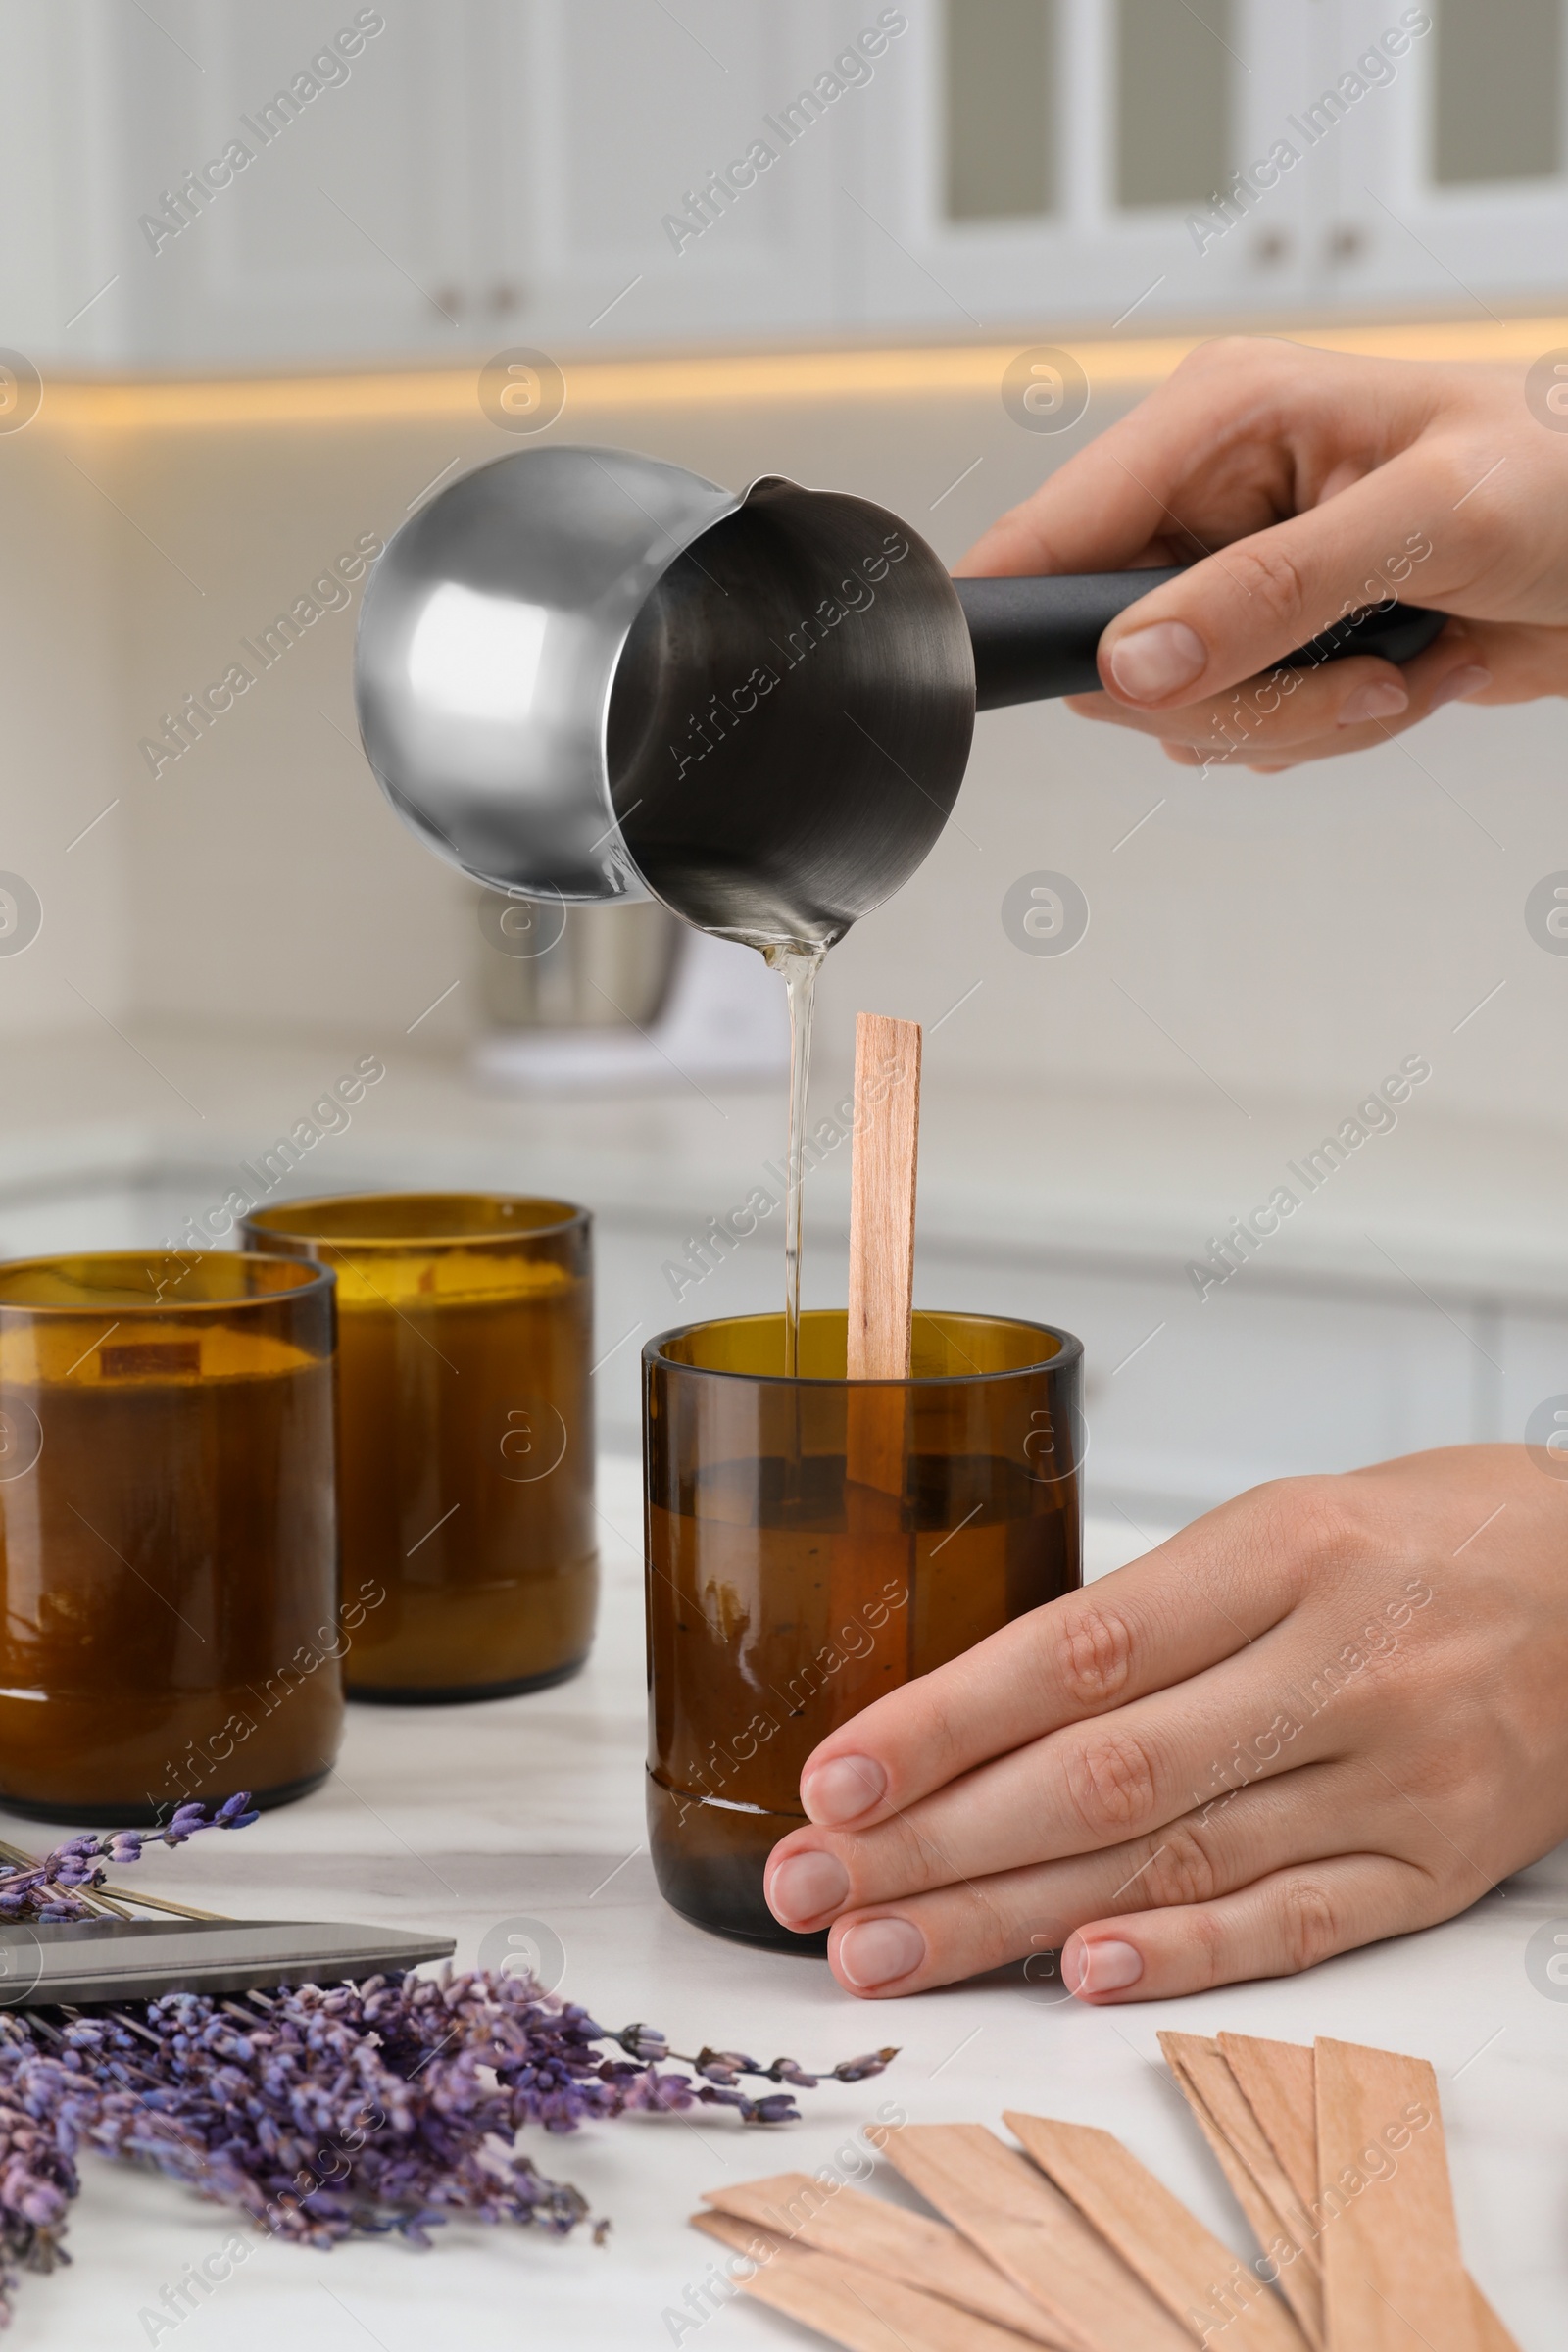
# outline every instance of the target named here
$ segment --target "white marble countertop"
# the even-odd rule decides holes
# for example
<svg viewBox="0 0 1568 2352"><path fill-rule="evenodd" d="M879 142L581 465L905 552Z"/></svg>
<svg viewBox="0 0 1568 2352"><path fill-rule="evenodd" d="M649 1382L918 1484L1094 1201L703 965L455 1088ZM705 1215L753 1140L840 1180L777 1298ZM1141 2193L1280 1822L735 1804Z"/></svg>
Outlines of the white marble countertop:
<svg viewBox="0 0 1568 2352"><path fill-rule="evenodd" d="M178 2352L272 2352L283 2342L321 2352L426 2352L434 2344L506 2352L523 2344L594 2352L652 2352L673 2340L665 2317L706 2275L713 2248L682 2224L704 2188L783 2169L816 2169L891 2097L915 2120L999 2120L1007 2105L1108 2126L1237 2250L1250 2251L1244 2226L1158 2058L1156 2030L1234 2030L1306 2041L1320 2033L1428 2055L1440 2078L1466 2259L1526 2352L1557 2347L1568 2303L1568 2006L1534 1989L1523 1957L1532 1930L1568 1912L1568 1847L1442 1928L1335 1960L1300 1979L1229 1988L1186 2001L1100 2011L1004 1978L901 2002L860 2005L837 1988L822 1963L746 1950L692 1929L659 1901L642 1837L643 1676L638 1469L612 1458L600 1481L606 1577L601 1638L581 1678L534 1697L444 1710L352 1709L340 1768L321 1791L229 1840L209 1840L142 1865L148 1888L241 1913L416 1924L454 1934L464 1963L499 1921L540 1921L564 1949L564 1988L610 2026L651 2019L682 2049L707 2039L824 2065L889 2040L902 2054L881 2080L801 2093L802 2124L768 2133L745 2132L721 2111L590 2126L573 2137L538 2137L541 2170L575 2182L613 2226L605 2246L451 2225L427 2254L380 2239L315 2254L266 2240L164 2343ZM24 2281L9 2345L102 2352L150 2340L141 2311L231 2232L228 2215L172 2182L92 2160L71 2226L72 2269ZM704 2324L715 2352L767 2352L813 2341L771 2313L741 2303ZM1123 1538L1091 1523L1090 1573L1118 1564Z"/></svg>

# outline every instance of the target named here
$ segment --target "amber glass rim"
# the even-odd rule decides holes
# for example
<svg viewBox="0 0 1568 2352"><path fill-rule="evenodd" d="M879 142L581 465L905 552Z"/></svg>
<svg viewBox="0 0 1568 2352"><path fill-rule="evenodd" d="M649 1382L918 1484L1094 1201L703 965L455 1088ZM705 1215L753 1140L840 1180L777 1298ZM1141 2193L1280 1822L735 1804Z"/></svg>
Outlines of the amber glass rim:
<svg viewBox="0 0 1568 2352"><path fill-rule="evenodd" d="M553 1238L589 1223L589 1210L552 1196L519 1195L475 1189L469 1190L392 1191L321 1196L253 1209L240 1220L242 1225L305 1244L320 1244L333 1249L400 1252L422 1248L474 1248ZM535 1225L498 1223L492 1228L406 1230L392 1235L322 1229L320 1219L374 1203L439 1204L461 1201L502 1202L520 1208L536 1208L560 1212Z"/></svg>
<svg viewBox="0 0 1568 2352"><path fill-rule="evenodd" d="M67 1251L0 1261L0 1316L74 1317L112 1309L120 1318L209 1313L226 1317L240 1310L273 1308L334 1292L337 1274L314 1260L284 1257L263 1251L160 1250L152 1250ZM120 1266L144 1276L167 1260L235 1271L235 1286L227 1295L183 1298L177 1295L180 1276L172 1277L163 1298L150 1296L144 1300L104 1299L85 1287L76 1299L38 1299L16 1295L11 1284L29 1275L48 1274L57 1281L74 1279L73 1269L83 1268L106 1272ZM270 1287L258 1290L240 1288L239 1268L259 1269ZM131 1281L106 1287L133 1288Z"/></svg>
<svg viewBox="0 0 1568 2352"><path fill-rule="evenodd" d="M965 1373L909 1374L898 1379L852 1380L846 1375L797 1375L762 1373L685 1363L664 1354L665 1348L700 1330L765 1319L765 1312L705 1319L667 1330L649 1341L642 1351L643 1364L650 1369L657 1365L678 1376L802 1389L863 1389L868 1388L930 1389L1004 1382L1073 1365L1083 1359L1083 1343L1075 1334L1027 1318L938 1308L915 1308L915 1316L993 1324L1033 1332L1057 1343L1054 1352L1032 1363ZM822 1314L843 1315L845 1309L804 1309L801 1319L804 1324Z"/></svg>

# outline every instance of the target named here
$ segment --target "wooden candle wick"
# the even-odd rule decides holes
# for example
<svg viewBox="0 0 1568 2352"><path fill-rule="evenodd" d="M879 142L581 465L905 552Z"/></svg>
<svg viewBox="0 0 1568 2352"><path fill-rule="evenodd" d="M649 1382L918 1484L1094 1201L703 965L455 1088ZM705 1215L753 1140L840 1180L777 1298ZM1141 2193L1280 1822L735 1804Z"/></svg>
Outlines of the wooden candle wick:
<svg viewBox="0 0 1568 2352"><path fill-rule="evenodd" d="M847 1376L852 1380L906 1379L910 1367L914 1229L922 1032L918 1024L863 1012L858 1014L854 1094L855 1117L850 1250Z"/></svg>
<svg viewBox="0 0 1568 2352"><path fill-rule="evenodd" d="M846 1651L833 1687L833 1721L846 1720L911 1674L916 1609L912 1604L913 1540L905 1523L910 1424L911 1303L921 1035L918 1025L860 1012L857 1022L845 1432L845 1497L848 1545L837 1550L826 1592L828 1638ZM892 1605L883 1634L867 1648L853 1628L877 1621L872 1609Z"/></svg>

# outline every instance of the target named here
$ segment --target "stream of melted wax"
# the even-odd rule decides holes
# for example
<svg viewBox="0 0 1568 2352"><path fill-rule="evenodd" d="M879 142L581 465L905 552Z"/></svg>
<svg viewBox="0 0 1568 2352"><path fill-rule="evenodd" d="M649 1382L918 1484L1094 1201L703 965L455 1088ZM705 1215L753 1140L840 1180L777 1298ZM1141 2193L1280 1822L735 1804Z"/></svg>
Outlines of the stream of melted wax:
<svg viewBox="0 0 1568 2352"><path fill-rule="evenodd" d="M770 944L762 949L765 961L785 979L790 1020L790 1067L788 1144L786 1159L784 1376L799 1376L800 1272L802 1224L803 1165L814 986L826 949L820 945Z"/></svg>

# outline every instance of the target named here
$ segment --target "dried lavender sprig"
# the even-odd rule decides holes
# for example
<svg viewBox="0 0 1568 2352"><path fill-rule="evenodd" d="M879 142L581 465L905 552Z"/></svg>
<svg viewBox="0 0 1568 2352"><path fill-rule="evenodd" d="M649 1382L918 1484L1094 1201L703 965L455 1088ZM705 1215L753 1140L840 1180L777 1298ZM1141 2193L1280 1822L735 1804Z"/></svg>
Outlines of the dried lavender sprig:
<svg viewBox="0 0 1568 2352"><path fill-rule="evenodd" d="M150 1843L176 1847L206 1829L244 1829L260 1817L249 1805L249 1792L237 1792L210 1812L199 1800L180 1805L163 1828L81 1834L69 1839L32 1865L0 1862L0 1923L22 1920L66 1921L91 1917L93 1906L85 1897L107 1885L107 1874L99 1865L104 1858L122 1865L135 1864Z"/></svg>
<svg viewBox="0 0 1568 2352"><path fill-rule="evenodd" d="M326 2246L354 2234L395 2231L418 2245L449 2212L564 2234L588 2217L578 2191L542 2176L516 2143L528 2123L558 2133L630 2112L677 2112L698 2103L732 2107L748 2125L797 2120L788 2093L753 2098L734 2086L739 2073L780 2077L733 2053L706 2053L716 2078L662 2072L654 2054L669 2055L666 2037L644 2025L611 2035L580 2007L547 1994L532 1979L454 1972L435 1979L401 1974L329 1989L310 1986L225 2001L185 1993L68 2022L63 2056L101 2087L89 2136L104 2151L153 2164L250 2214L259 2226L294 2240ZM882 2071L888 2052L847 2064L843 2080ZM640 2064L607 2056L606 2042L639 2054Z"/></svg>
<svg viewBox="0 0 1568 2352"><path fill-rule="evenodd" d="M47 2271L69 2259L61 2243L67 2210L79 2185L74 2158L93 2103L93 2093L71 2069L39 2045L24 2019L0 2012L0 2328L10 2325L12 2295L23 2270Z"/></svg>
<svg viewBox="0 0 1568 2352"><path fill-rule="evenodd" d="M516 2142L529 2122L558 2133L629 2112L678 2112L697 2103L733 2107L746 2125L799 2120L788 2092L753 2097L737 2086L742 2075L810 2088L822 2081L784 2057L765 2068L740 2052L673 2053L658 2029L634 2024L614 2035L530 1980L448 1971L438 1981L401 1974L354 1985L249 1993L243 2003L185 1993L107 2012L69 2013L58 2027L42 2015L0 2015L0 2326L7 2325L18 2272L67 2259L60 2242L79 2143L151 2164L249 2213L260 2228L324 2247L352 2234L393 2231L421 2246L450 2211L566 2234L588 2217L578 2190L544 2178ZM38 1863L0 1871L0 1918L79 1918L104 1878L99 1861L135 1862L148 1843L180 1844L205 1828L243 1828L258 1817L240 1793L208 1814L199 1802L180 1806L165 1829L73 1838ZM832 2078L853 2082L880 2072L896 2052L887 2049L836 2066ZM696 2078L659 2070L671 2056Z"/></svg>
<svg viewBox="0 0 1568 2352"><path fill-rule="evenodd" d="M695 2056L671 2051L664 2037L655 2029L636 2023L614 2034L604 2036L614 2040L633 2058L656 2062L673 2058L678 2063L691 2066L702 2077L717 2084L733 2085L740 2075L750 2075L806 2088L815 2088L825 2078L851 2083L879 2075L899 2052L896 2046L889 2046L850 2061L841 2062L825 2074L808 2074L791 2058L779 2057L765 2067L743 2053L718 2051L706 2046Z"/></svg>

